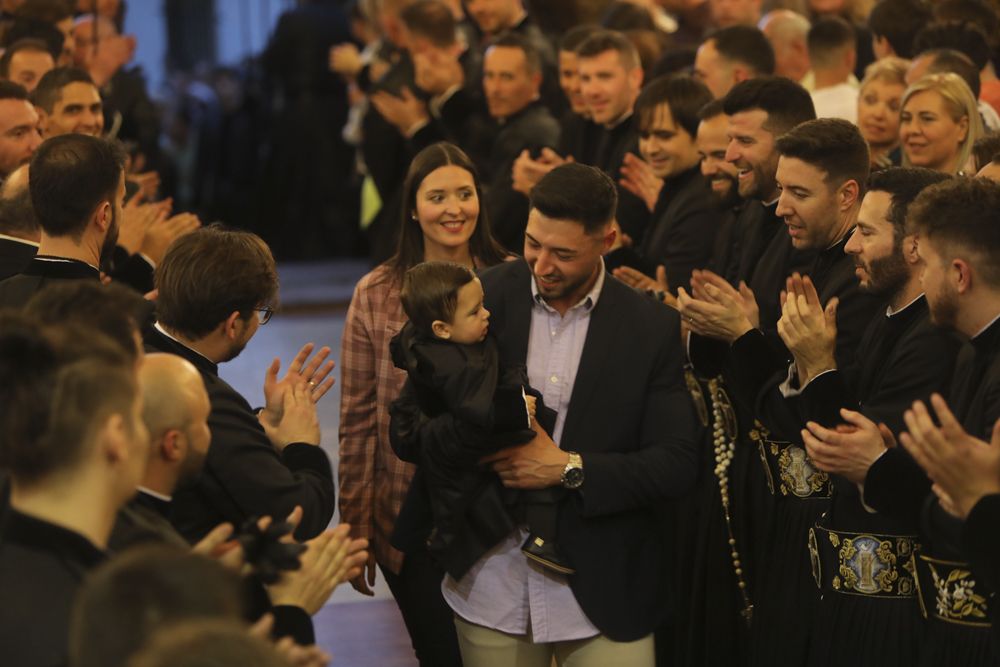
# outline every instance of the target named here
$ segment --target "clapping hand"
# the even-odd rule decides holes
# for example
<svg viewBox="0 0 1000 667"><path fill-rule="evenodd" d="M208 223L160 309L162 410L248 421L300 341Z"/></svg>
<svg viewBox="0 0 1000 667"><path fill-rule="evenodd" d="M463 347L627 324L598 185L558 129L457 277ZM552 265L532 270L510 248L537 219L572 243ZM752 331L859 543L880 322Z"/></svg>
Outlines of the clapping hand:
<svg viewBox="0 0 1000 667"><path fill-rule="evenodd" d="M817 468L825 472L838 474L857 484L862 484L870 467L895 442L885 426L874 422L859 412L843 409L839 412L845 423L832 429L826 428L815 422L809 421L801 432L802 439L810 458Z"/></svg>
<svg viewBox="0 0 1000 667"><path fill-rule="evenodd" d="M759 322L759 312L754 294L745 283L741 283L738 291L719 276L707 270L697 270L692 273L692 295L682 288L678 289L677 303L682 316L686 324L693 332L707 337L732 343L749 331L757 327Z"/></svg>
<svg viewBox="0 0 1000 667"><path fill-rule="evenodd" d="M633 288L642 291L651 291L663 293L663 303L676 308L677 300L670 291L664 265L659 265L656 270L656 278L651 278L637 269L626 266L615 268L612 273L616 278Z"/></svg>
<svg viewBox="0 0 1000 667"><path fill-rule="evenodd" d="M777 332L794 357L800 386L804 386L812 378L824 371L836 368L835 354L837 329L836 325L837 297L830 299L825 308L820 302L818 294L810 278L794 273L786 282L786 289L782 297L782 314L777 324Z"/></svg>
<svg viewBox="0 0 1000 667"><path fill-rule="evenodd" d="M651 213L654 209L661 190L664 184L663 178L656 177L649 163L632 153L626 153L621 168L621 177L618 182L627 190L643 201Z"/></svg>
<svg viewBox="0 0 1000 667"><path fill-rule="evenodd" d="M945 510L963 520L983 496L1000 492L1000 420L994 426L990 442L986 442L967 433L938 393L931 396L931 404L941 425L935 424L930 412L923 402L918 401L903 415L908 430L900 435L901 443L933 481L933 489Z"/></svg>
<svg viewBox="0 0 1000 667"><path fill-rule="evenodd" d="M377 91L370 96L370 100L377 110L386 120L397 128L401 135L408 137L411 131L421 123L429 121L429 115L425 103L419 99L407 88L403 86L398 97L386 91Z"/></svg>

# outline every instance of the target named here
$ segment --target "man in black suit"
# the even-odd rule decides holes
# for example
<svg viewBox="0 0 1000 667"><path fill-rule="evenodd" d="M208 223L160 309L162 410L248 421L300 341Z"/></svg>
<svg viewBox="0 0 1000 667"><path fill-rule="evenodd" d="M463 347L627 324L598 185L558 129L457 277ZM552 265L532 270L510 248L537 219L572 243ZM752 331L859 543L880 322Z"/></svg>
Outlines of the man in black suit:
<svg viewBox="0 0 1000 667"><path fill-rule="evenodd" d="M9 175L0 187L0 281L23 272L37 252L40 235L40 230L31 202L28 184L28 165L22 165Z"/></svg>
<svg viewBox="0 0 1000 667"><path fill-rule="evenodd" d="M312 343L304 347L279 382L277 359L268 370L264 382L266 406L256 415L242 396L218 376L218 364L235 358L270 316L273 300L277 295L277 277L273 256L261 239L253 234L212 226L186 236L174 243L157 272L158 320L146 336L147 349L181 355L200 370L212 404L209 419L212 441L201 476L177 489L173 503L172 522L189 541L199 539L224 520L237 526L254 516L288 516L297 504L304 512L296 534L300 539L313 537L325 529L334 511L334 489L329 460L319 445L320 433L314 404L332 385L332 361L323 363L330 350L324 347L309 361Z"/></svg>
<svg viewBox="0 0 1000 667"><path fill-rule="evenodd" d="M0 305L16 308L22 307L35 293L51 282L66 280L99 280L102 261L108 258L115 247L125 191L125 154L118 145L106 140L80 134L67 134L47 140L35 153L31 163L29 188L33 207L42 231L37 254L27 265L22 273L0 282Z"/></svg>
<svg viewBox="0 0 1000 667"><path fill-rule="evenodd" d="M694 482L697 459L693 416L684 387L677 313L623 285L605 272L602 256L617 235L611 223L616 203L615 184L596 168L571 163L552 170L533 190L524 251L526 260L506 263L481 274L487 307L504 363L526 364L530 381L557 415L551 436L536 425L537 437L525 445L504 450L488 458L504 486L516 489L547 489L560 496L557 540L577 572L568 577L550 575L533 566L519 551L527 532L519 528L485 556L459 582L446 577L442 592L455 613L463 660L467 666L511 664L549 666L554 656L560 664L571 649L581 665L653 665L652 631L663 618L672 597L668 585L670 553L664 522L665 499L685 494ZM448 419L438 417L420 429L421 446L433 446L436 429L449 427Z"/></svg>

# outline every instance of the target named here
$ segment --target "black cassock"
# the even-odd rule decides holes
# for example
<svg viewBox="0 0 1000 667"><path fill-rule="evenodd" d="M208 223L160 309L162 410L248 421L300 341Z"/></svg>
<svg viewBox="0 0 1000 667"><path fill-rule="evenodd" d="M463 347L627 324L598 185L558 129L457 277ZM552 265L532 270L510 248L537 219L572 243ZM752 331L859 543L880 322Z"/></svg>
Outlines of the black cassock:
<svg viewBox="0 0 1000 667"><path fill-rule="evenodd" d="M876 509L897 514L920 522L922 551L915 560L922 603L921 609L927 619L919 665L972 666L1000 664L1000 654L992 640L990 608L994 592L989 587L990 571L983 571L983 577L969 566L970 555L963 548L963 523L944 512L933 495L917 482L922 479L922 472L899 452L891 451L874 463L865 480L866 502ZM981 439L990 440L993 426L1000 414L1000 323L995 320L960 351L950 394L951 408L967 432ZM996 524L987 529L995 536Z"/></svg>
<svg viewBox="0 0 1000 667"><path fill-rule="evenodd" d="M704 426L698 483L690 496L678 503L677 541L684 546L677 569L678 612L674 630L658 635L657 664L705 665L743 663L748 649L748 625L745 608L754 601L754 572L766 552L766 528L773 503L755 447L748 440L753 427L752 405L731 391L731 357L728 344L692 334L689 339L690 370L688 382ZM766 207L757 201L745 201L739 209L733 222L721 229L709 267L735 286L744 280L752 286L761 307L760 327L775 336L778 295L788 274L808 261L811 255L793 251L782 219L775 215L776 203ZM728 466L725 487L729 508L723 504L714 445L716 426L727 432L727 440L736 440ZM737 552L741 573L737 577L733 554ZM718 421L713 414L717 407L721 412Z"/></svg>
<svg viewBox="0 0 1000 667"><path fill-rule="evenodd" d="M828 508L831 490L828 476L812 467L797 432L780 434L767 420L758 401L761 388L786 375L790 356L777 334L765 330L753 330L734 342L731 350L732 386L744 402L751 405L757 422L750 438L755 442L765 475L764 482L774 501L768 524L755 527L754 538L759 541L756 556L762 559L756 566L754 585L756 596L750 647L750 665L806 664L814 612L819 598L812 575L809 553L805 546L809 531ZM817 253L800 270L811 278L824 305L833 297L838 297L836 359L839 367L846 367L853 363L862 334L877 312L886 306L880 299L861 292L855 275L853 259L844 253L849 231L838 243ZM763 296L755 289L763 323L765 308L775 308L775 322L780 312L780 289Z"/></svg>
<svg viewBox="0 0 1000 667"><path fill-rule="evenodd" d="M821 593L810 641L809 665L867 664L885 666L915 664L921 644L921 626L911 561L918 544L919 525L915 520L866 510L857 487L846 479L831 474L832 496L830 506L809 537L813 574ZM874 421L884 423L896 434L903 428L903 412L916 400L927 400L933 392L946 393L960 344L956 336L931 324L925 298L921 296L896 314L878 313L869 325L861 341L855 362L850 367L817 375L798 395L783 397L775 381L760 394L759 401L762 416L774 431L793 437L808 419L830 428L844 422L839 413L841 407L861 412Z"/></svg>
<svg viewBox="0 0 1000 667"><path fill-rule="evenodd" d="M67 664L70 618L73 602L86 574L106 559L104 552L78 533L10 509L6 513L0 537L0 587L3 603L0 607L0 653L3 663L20 667L52 667Z"/></svg>

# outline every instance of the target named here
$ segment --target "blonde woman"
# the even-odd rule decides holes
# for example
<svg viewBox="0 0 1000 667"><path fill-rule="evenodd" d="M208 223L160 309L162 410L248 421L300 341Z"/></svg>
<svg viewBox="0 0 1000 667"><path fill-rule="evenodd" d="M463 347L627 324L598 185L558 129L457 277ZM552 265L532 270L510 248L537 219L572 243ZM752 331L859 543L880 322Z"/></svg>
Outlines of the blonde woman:
<svg viewBox="0 0 1000 667"><path fill-rule="evenodd" d="M900 119L900 139L904 157L902 166L919 166L950 174L960 174L971 154L973 144L985 133L975 98L963 79L954 73L940 73L925 76L911 85L903 95Z"/></svg>
<svg viewBox="0 0 1000 667"><path fill-rule="evenodd" d="M886 57L875 62L867 67L859 89L858 102L857 123L861 133L869 145L872 169L881 169L899 165L902 159L899 134L900 114L903 96L906 90L905 75L910 63L904 59L896 57Z"/></svg>

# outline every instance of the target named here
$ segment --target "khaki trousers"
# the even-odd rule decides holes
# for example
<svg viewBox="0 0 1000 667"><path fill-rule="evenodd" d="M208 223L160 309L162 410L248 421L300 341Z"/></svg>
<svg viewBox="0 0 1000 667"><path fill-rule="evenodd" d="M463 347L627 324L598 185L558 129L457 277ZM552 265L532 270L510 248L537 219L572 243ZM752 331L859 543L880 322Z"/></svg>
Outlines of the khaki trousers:
<svg viewBox="0 0 1000 667"><path fill-rule="evenodd" d="M455 623L464 667L550 667L554 664L558 667L654 667L654 640L652 634L634 642L615 642L601 635L587 639L541 644L533 644L528 635L513 635L470 623L455 615Z"/></svg>

